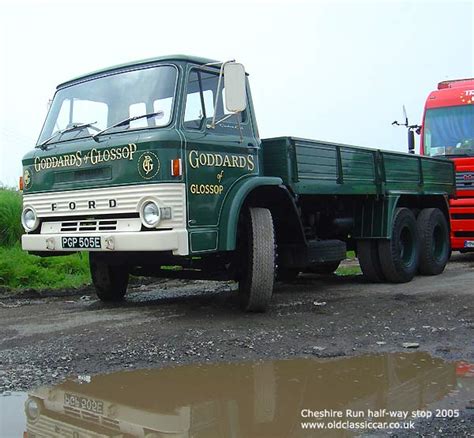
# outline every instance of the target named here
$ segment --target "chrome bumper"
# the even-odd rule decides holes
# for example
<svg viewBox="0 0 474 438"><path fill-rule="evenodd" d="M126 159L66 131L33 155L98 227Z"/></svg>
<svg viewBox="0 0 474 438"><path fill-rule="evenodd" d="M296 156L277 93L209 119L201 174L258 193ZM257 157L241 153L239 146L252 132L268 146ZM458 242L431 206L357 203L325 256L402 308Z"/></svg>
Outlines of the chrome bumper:
<svg viewBox="0 0 474 438"><path fill-rule="evenodd" d="M84 238L86 233L67 234L63 233L59 234L26 234L22 236L22 249L34 252L65 252L88 251L116 252L119 251L172 251L174 255L184 256L189 255L188 234L187 230L160 230L158 231L124 232L118 233L87 233L86 237L100 237L101 243L101 248L63 248L63 238Z"/></svg>

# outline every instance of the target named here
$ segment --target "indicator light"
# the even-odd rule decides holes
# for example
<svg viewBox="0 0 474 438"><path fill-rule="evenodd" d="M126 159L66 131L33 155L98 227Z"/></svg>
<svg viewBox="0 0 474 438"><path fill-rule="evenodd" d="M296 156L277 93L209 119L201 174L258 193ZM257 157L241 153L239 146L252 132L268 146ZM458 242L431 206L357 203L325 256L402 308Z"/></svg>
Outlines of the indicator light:
<svg viewBox="0 0 474 438"><path fill-rule="evenodd" d="M181 159L173 159L171 162L171 174L173 177L177 177L182 175L182 163Z"/></svg>

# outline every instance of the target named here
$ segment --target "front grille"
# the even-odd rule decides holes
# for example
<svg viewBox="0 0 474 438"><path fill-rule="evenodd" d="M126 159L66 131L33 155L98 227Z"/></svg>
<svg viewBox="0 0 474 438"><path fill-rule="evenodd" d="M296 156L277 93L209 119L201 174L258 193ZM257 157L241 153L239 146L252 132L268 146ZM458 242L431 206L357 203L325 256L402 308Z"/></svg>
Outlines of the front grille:
<svg viewBox="0 0 474 438"><path fill-rule="evenodd" d="M23 199L24 204L33 207L41 221L69 222L105 219L113 219L123 218L127 215L139 215L140 202L147 197L156 197L164 207L170 207L172 215L170 219L163 219L158 228L174 228L182 229L186 227L186 186L182 183L158 183L154 184L144 184L120 186L110 186L94 189L86 189L28 194L24 194ZM60 226L53 232L60 232ZM46 232L51 233L52 231L49 227ZM71 203L75 207L71 210ZM122 227L118 223L118 228Z"/></svg>
<svg viewBox="0 0 474 438"><path fill-rule="evenodd" d="M64 219L60 221L46 221L42 223L41 230L41 234L56 234L99 233L139 232L142 227L141 219L137 217L124 218L110 217L107 218L90 218Z"/></svg>
<svg viewBox="0 0 474 438"><path fill-rule="evenodd" d="M44 413L34 422L27 420L27 431L28 437L37 438L42 438L61 437L68 438L87 437L91 438L100 437L111 436L112 431L106 429L98 428L99 425L95 423L93 427L96 430L91 430L91 427L85 423L79 423L76 421L55 414L51 417ZM80 413L78 416L74 416L74 418L80 419ZM118 431L120 426L112 428ZM105 421L102 426L106 426Z"/></svg>
<svg viewBox="0 0 474 438"><path fill-rule="evenodd" d="M456 172L456 188L459 190L474 190L474 172Z"/></svg>
<svg viewBox="0 0 474 438"><path fill-rule="evenodd" d="M120 425L118 421L106 417L102 417L102 425L109 428L113 429L120 430Z"/></svg>
<svg viewBox="0 0 474 438"><path fill-rule="evenodd" d="M455 231L454 234L455 237L468 238L474 238L474 231Z"/></svg>
<svg viewBox="0 0 474 438"><path fill-rule="evenodd" d="M451 217L453 218L451 219L457 219L462 220L462 219L466 220L470 219L474 219L474 213L452 213Z"/></svg>
<svg viewBox="0 0 474 438"><path fill-rule="evenodd" d="M81 419L81 414L79 410L71 407L65 407L64 409L66 414L73 417Z"/></svg>
<svg viewBox="0 0 474 438"><path fill-rule="evenodd" d="M112 231L116 231L117 227L117 220L86 220L84 221L71 221L61 222L61 226L60 231L65 233L84 232Z"/></svg>
<svg viewBox="0 0 474 438"><path fill-rule="evenodd" d="M81 419L90 423L94 423L111 429L120 430L120 425L118 420L113 419L100 415L81 410L76 408L70 407L64 407L64 411L66 415L79 419Z"/></svg>
<svg viewBox="0 0 474 438"><path fill-rule="evenodd" d="M112 176L112 172L110 167L104 167L100 168L97 168L81 170L58 172L54 174L54 181L55 185L63 183L76 182L80 181L81 182L95 180L110 180Z"/></svg>

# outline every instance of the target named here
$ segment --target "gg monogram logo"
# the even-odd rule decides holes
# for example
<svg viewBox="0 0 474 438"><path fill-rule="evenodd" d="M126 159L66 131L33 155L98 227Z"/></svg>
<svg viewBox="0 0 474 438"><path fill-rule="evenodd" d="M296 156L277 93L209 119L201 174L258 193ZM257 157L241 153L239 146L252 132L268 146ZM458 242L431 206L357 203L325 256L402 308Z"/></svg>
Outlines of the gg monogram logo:
<svg viewBox="0 0 474 438"><path fill-rule="evenodd" d="M148 151L143 153L140 157L138 161L138 171L141 176L145 179L150 179L156 176L160 169L160 161L157 155L150 151Z"/></svg>
<svg viewBox="0 0 474 438"><path fill-rule="evenodd" d="M25 188L29 188L31 184L31 173L27 168L24 172L23 179Z"/></svg>
<svg viewBox="0 0 474 438"><path fill-rule="evenodd" d="M153 170L153 159L148 155L147 154L144 158L143 163L142 165L143 169L147 175Z"/></svg>

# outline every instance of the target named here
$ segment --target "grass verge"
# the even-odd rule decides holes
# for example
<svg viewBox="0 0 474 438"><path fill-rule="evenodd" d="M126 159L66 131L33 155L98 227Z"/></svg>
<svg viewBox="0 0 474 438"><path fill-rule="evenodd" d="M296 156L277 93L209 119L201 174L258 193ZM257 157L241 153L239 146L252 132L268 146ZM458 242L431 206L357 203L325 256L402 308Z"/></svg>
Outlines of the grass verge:
<svg viewBox="0 0 474 438"><path fill-rule="evenodd" d="M70 256L60 257L41 258L34 256L28 254L17 245L10 248L0 247L0 287L13 290L26 288L43 289L70 288L82 286L91 282L89 270L89 266L87 254L75 254Z"/></svg>
<svg viewBox="0 0 474 438"><path fill-rule="evenodd" d="M343 264L335 271L336 275L345 276L354 275L358 275L362 274L362 272L356 258L355 253L354 251L348 251L346 254L347 259L346 260L350 262L355 262L353 263Z"/></svg>
<svg viewBox="0 0 474 438"><path fill-rule="evenodd" d="M20 193L16 191L7 189L0 189L0 246L7 246L7 247L15 245L20 239L23 232L23 228L20 220L22 208L22 199Z"/></svg>
<svg viewBox="0 0 474 438"><path fill-rule="evenodd" d="M342 266L338 268L335 272L336 274L341 276L356 275L362 274L362 272L359 266L355 266Z"/></svg>
<svg viewBox="0 0 474 438"><path fill-rule="evenodd" d="M89 266L87 254L77 254L64 257L42 258L30 255L21 249L20 242L23 229L21 224L22 198L21 193L13 189L0 187L0 289L13 290L29 288L39 289L74 288L91 282L89 271Z"/></svg>

